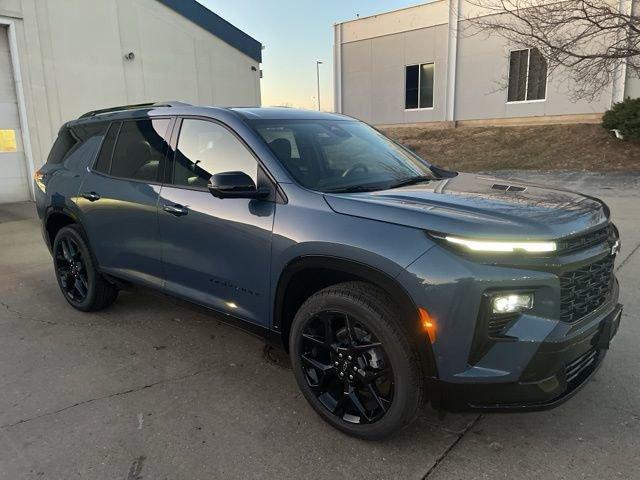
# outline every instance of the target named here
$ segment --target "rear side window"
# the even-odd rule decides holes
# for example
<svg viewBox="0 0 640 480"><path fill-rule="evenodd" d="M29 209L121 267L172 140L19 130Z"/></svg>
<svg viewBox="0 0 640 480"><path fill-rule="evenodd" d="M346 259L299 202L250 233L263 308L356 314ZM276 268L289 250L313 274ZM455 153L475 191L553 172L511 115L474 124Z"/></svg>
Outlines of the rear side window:
<svg viewBox="0 0 640 480"><path fill-rule="evenodd" d="M151 182L157 181L160 166L167 149L165 138L170 119L156 119L150 120L125 121L121 124L110 160L109 170L100 170L113 176L123 178ZM102 157L109 157L109 144L114 141L110 138L106 138L96 167L105 168L106 162ZM116 135L112 130L114 126L113 124L106 137Z"/></svg>
<svg viewBox="0 0 640 480"><path fill-rule="evenodd" d="M94 167L94 170L108 174L110 169L111 160L116 139L121 123L119 122L111 124L103 143Z"/></svg>
<svg viewBox="0 0 640 480"><path fill-rule="evenodd" d="M73 136L71 129L64 127L60 131L47 159L47 164L61 164L65 158L73 147L78 143L79 139Z"/></svg>

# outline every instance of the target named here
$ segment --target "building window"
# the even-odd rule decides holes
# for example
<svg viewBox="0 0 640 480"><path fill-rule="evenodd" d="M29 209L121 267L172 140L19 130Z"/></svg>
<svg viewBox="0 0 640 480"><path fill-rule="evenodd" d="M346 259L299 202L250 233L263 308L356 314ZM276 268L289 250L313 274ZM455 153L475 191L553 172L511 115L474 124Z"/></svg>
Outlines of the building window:
<svg viewBox="0 0 640 480"><path fill-rule="evenodd" d="M405 109L433 108L434 69L434 63L426 63L424 64L406 66L405 71Z"/></svg>
<svg viewBox="0 0 640 480"><path fill-rule="evenodd" d="M531 49L515 50L510 53L508 93L508 102L545 100L546 95L547 69L547 62L538 49Z"/></svg>

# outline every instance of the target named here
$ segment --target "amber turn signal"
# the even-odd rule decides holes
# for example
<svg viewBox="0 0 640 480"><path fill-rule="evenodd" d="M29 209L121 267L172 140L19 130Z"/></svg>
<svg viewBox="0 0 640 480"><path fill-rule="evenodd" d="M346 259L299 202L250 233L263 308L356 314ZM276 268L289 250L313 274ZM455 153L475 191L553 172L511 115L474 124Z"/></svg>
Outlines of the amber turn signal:
<svg viewBox="0 0 640 480"><path fill-rule="evenodd" d="M420 307L418 310L420 319L421 325L422 330L426 332L431 343L435 343L437 336L437 327L434 318L430 315L426 309Z"/></svg>

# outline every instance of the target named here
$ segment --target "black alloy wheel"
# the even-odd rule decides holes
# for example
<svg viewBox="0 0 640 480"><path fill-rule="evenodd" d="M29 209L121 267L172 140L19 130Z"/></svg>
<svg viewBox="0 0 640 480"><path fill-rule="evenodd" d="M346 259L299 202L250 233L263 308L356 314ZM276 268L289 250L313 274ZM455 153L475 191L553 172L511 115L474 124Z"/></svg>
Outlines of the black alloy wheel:
<svg viewBox="0 0 640 480"><path fill-rule="evenodd" d="M333 311L324 311L311 318L304 329L301 338L300 358L303 365L306 380L319 401L330 413L346 422L357 424L373 423L381 419L392 405L394 393L393 371L388 361L383 345L362 322L345 312Z"/></svg>
<svg viewBox="0 0 640 480"><path fill-rule="evenodd" d="M335 428L349 435L368 440L379 440L397 432L414 420L425 399L425 381L416 351L405 323L410 320L384 290L363 281L350 281L329 286L311 295L299 308L292 322L289 334L290 357L295 378L305 398L320 417Z"/></svg>
<svg viewBox="0 0 640 480"><path fill-rule="evenodd" d="M70 225L60 229L56 236L52 246L55 273L58 283L63 294L68 303L75 308L82 311L95 311L103 309L111 305L116 299L118 295L118 288L104 277L97 269L97 264L82 230L78 225Z"/></svg>
<svg viewBox="0 0 640 480"><path fill-rule="evenodd" d="M55 257L55 265L60 281L62 291L71 302L81 304L86 300L89 293L90 285L84 258L79 246L73 238L68 236L63 238L58 242L54 253Z"/></svg>

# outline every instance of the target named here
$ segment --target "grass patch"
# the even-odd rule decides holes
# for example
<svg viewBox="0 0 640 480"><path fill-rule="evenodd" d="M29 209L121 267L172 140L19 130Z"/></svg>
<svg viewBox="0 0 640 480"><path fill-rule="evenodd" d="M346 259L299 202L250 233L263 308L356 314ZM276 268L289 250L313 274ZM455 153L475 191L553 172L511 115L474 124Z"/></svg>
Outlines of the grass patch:
<svg viewBox="0 0 640 480"><path fill-rule="evenodd" d="M385 134L407 146L434 164L446 168L463 171L481 171L510 169L617 171L640 171L640 142L617 140L598 124L495 127L464 127L453 129L436 129L420 127L390 127L381 129Z"/></svg>

